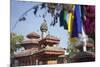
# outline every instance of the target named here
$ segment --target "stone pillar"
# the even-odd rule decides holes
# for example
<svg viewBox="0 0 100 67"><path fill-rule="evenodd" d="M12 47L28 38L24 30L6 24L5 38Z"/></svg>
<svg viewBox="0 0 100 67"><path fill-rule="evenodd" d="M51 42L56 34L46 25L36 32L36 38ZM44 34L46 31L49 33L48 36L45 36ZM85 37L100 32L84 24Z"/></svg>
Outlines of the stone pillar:
<svg viewBox="0 0 100 67"><path fill-rule="evenodd" d="M30 56L30 64L31 66L33 62L32 61L32 56Z"/></svg>
<svg viewBox="0 0 100 67"><path fill-rule="evenodd" d="M38 65L38 61L39 62L37 58L36 60L36 65Z"/></svg>

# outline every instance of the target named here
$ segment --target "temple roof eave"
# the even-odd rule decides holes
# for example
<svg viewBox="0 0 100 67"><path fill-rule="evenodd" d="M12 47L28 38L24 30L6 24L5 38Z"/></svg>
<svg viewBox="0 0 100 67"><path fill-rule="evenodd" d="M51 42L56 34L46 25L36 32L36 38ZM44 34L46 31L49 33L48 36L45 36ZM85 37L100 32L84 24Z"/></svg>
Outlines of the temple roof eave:
<svg viewBox="0 0 100 67"><path fill-rule="evenodd" d="M28 56L40 54L42 55L45 54L52 55L50 54L55 55L63 55L64 53L64 49L59 48L55 47L48 47L50 48L45 48L38 51L34 51L34 49L31 49L25 50L19 53L16 53L15 56L16 58L26 56ZM56 48L56 49L55 50L55 48Z"/></svg>

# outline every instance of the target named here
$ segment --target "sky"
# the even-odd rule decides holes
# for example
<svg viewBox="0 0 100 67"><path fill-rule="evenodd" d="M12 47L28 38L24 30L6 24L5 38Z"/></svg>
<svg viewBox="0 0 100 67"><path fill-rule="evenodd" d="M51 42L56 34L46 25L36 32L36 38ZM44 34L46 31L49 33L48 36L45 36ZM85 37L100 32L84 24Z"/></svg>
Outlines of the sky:
<svg viewBox="0 0 100 67"><path fill-rule="evenodd" d="M34 16L32 9L31 11L26 14L28 15L25 15L26 19L25 21L18 22L19 17L26 11L32 7L41 3L33 2L29 2L19 1L11 0L11 11L10 15L11 13L10 17L11 19L10 26L11 32L14 32L20 35L23 35L26 39L26 35L32 32L35 32L39 34L40 35L41 35L40 26L42 22L43 24L43 18L39 17L39 15L41 15L46 12L46 9L38 10L36 17L35 14ZM55 36L59 38L60 40L59 46L65 48L67 48L68 42L68 36L69 38L68 33L66 29L65 31L63 27L60 27L59 21L55 26L50 26L51 21L52 23L52 18L51 14L47 14L46 19L46 21L48 25L48 31L50 34ZM18 23L15 28L14 30L13 27L14 26L17 21Z"/></svg>

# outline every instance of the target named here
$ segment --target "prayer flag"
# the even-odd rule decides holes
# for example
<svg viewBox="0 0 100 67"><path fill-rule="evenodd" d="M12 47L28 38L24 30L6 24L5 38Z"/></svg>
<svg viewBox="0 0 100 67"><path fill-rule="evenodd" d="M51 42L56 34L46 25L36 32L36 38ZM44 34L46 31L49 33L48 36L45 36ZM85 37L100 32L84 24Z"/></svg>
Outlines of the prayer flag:
<svg viewBox="0 0 100 67"><path fill-rule="evenodd" d="M77 25L78 33L82 33L82 23L81 12L80 14L81 10L79 5L75 5L75 14Z"/></svg>

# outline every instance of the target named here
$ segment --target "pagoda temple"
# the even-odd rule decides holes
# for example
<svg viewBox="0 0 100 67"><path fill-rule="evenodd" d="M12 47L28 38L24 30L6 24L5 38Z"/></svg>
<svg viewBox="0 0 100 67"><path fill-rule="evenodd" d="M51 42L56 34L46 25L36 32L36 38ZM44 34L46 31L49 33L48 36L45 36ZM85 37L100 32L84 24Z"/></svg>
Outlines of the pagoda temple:
<svg viewBox="0 0 100 67"><path fill-rule="evenodd" d="M95 53L94 49L95 47L94 42L92 38L88 38L88 40L86 46L87 51L83 51L84 42L81 41L81 42L76 45L75 44L76 49L80 50L79 51L71 57L72 62L91 62L95 61Z"/></svg>
<svg viewBox="0 0 100 67"><path fill-rule="evenodd" d="M42 33L42 34L41 36L35 32L29 33L27 36L28 39L23 41L22 41L21 45L25 48L25 50L18 52L15 53L15 57L16 65L21 66L33 65L37 65L52 64L58 64L65 63L66 60L64 52L65 52L63 48L59 47L59 45L60 39L50 34L46 34L44 37L44 33L46 33L48 29L47 30L47 25L45 21L43 24L42 22L40 29Z"/></svg>

